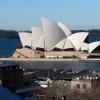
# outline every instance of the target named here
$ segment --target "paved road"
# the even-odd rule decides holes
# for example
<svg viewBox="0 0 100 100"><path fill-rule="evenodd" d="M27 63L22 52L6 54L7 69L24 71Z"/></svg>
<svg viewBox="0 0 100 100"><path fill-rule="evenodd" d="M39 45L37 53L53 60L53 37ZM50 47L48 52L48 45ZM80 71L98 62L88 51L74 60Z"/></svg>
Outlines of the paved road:
<svg viewBox="0 0 100 100"><path fill-rule="evenodd" d="M7 58L0 58L0 61L77 61L90 62L100 62L100 58L96 59L98 58L94 59L95 58L87 59L72 59L72 58L70 59L66 58L68 59L57 58L59 59L54 58L56 59L51 58L53 59L40 58L30 59L27 58L23 59L17 58L19 59Z"/></svg>

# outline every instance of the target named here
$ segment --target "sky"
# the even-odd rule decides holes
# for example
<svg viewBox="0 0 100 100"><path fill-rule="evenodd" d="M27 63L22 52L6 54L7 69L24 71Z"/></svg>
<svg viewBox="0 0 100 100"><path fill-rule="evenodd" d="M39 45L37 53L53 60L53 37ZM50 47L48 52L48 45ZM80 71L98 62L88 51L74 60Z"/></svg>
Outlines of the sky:
<svg viewBox="0 0 100 100"><path fill-rule="evenodd" d="M41 18L47 18L53 21L58 22L60 21L64 23L68 28L72 30L73 29L90 29L94 28L95 29L100 28L100 0L0 0L0 29L6 29L13 30L11 29L24 31L29 30L31 30L32 26L41 27L42 27L41 22Z"/></svg>

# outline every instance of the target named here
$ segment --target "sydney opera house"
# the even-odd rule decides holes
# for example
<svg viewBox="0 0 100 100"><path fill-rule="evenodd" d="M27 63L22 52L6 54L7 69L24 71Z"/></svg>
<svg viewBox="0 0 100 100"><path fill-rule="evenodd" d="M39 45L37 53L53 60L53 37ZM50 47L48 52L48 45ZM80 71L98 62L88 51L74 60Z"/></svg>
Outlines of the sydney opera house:
<svg viewBox="0 0 100 100"><path fill-rule="evenodd" d="M82 32L72 33L64 24L60 22L56 23L45 18L43 18L41 19L42 23L42 28L34 27L32 27L32 33L24 32L22 32L18 33L22 47L20 48L16 48L16 50L12 56L12 57L19 58L21 57L26 58L32 58L36 57L43 58L41 57L52 58L57 58L61 57L65 58L70 57L77 57L77 56L81 58L86 58L90 55L95 51L97 51L98 56L100 52L100 40L98 41L94 41L89 43L85 40L88 38L89 33L87 32ZM96 55L96 53L93 54Z"/></svg>

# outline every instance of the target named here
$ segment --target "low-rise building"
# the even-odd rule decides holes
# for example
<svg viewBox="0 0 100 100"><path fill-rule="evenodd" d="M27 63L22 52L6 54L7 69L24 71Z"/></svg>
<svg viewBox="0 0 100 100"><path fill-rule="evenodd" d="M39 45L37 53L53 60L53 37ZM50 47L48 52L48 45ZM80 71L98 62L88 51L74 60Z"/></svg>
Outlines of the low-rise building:
<svg viewBox="0 0 100 100"><path fill-rule="evenodd" d="M74 91L81 92L79 93L83 93L87 92L87 93L97 88L100 88L99 83L100 85L100 80L99 79L96 79L92 80L72 80L70 85L70 89Z"/></svg>
<svg viewBox="0 0 100 100"><path fill-rule="evenodd" d="M21 68L17 65L4 64L0 64L0 78L2 83L2 87L3 86L9 89L14 91L17 87L20 87L23 83L23 69Z"/></svg>
<svg viewBox="0 0 100 100"><path fill-rule="evenodd" d="M81 93L90 91L92 86L91 87L92 83L91 85L91 80L72 80L70 85L71 89L76 91L81 92Z"/></svg>

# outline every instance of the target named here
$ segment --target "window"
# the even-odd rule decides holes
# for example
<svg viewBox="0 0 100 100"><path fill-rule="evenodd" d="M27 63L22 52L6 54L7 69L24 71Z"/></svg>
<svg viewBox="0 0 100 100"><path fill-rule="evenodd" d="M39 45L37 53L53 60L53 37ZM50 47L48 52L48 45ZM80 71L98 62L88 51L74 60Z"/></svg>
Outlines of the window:
<svg viewBox="0 0 100 100"><path fill-rule="evenodd" d="M86 89L86 84L83 84L83 89Z"/></svg>
<svg viewBox="0 0 100 100"><path fill-rule="evenodd" d="M79 90L80 88L80 84L77 84L76 86Z"/></svg>

